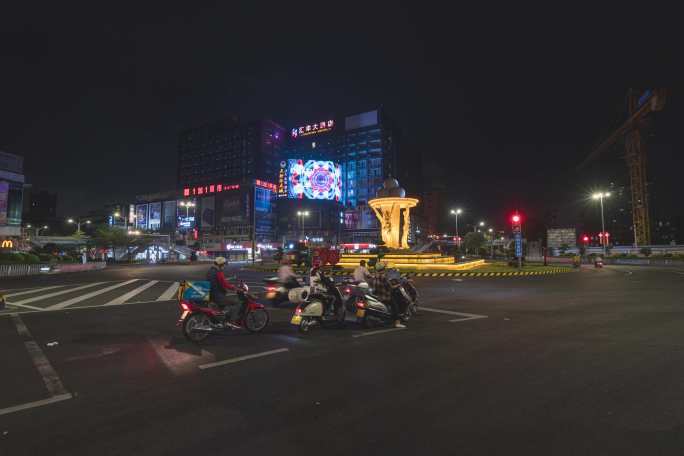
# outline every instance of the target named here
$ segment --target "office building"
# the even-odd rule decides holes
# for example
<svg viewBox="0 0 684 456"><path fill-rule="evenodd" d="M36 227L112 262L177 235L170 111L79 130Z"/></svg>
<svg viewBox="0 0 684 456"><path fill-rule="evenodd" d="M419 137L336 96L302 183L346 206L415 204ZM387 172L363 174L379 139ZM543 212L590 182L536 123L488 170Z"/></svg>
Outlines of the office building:
<svg viewBox="0 0 684 456"><path fill-rule="evenodd" d="M255 179L273 182L278 174L281 147L284 140L285 133L282 127L270 120L262 120L242 124L235 119L228 121L220 122L185 131L179 137L178 189L226 182L235 183Z"/></svg>

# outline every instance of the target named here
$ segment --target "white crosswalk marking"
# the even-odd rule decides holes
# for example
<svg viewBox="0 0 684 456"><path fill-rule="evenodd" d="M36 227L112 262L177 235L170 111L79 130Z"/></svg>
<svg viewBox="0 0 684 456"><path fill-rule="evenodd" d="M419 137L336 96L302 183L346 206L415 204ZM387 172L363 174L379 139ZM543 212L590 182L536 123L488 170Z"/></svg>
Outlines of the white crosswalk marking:
<svg viewBox="0 0 684 456"><path fill-rule="evenodd" d="M23 300L15 302L8 302L14 305L21 306L29 303L34 302L69 293L78 291L95 286L100 285L105 282L95 282L77 287L64 290L30 298Z"/></svg>
<svg viewBox="0 0 684 456"><path fill-rule="evenodd" d="M133 279L128 281L120 283L115 284L111 286L82 295L53 305L46 308L46 310L51 310L62 309L72 305L86 300L99 295L106 293L115 289L129 284L137 281L139 279Z"/></svg>
<svg viewBox="0 0 684 456"><path fill-rule="evenodd" d="M160 301L164 301L174 299L176 296L177 291L179 286L179 282L174 282L155 300Z"/></svg>
<svg viewBox="0 0 684 456"><path fill-rule="evenodd" d="M124 295L118 297L104 304L105 306L122 304L123 303L142 292L158 283L160 281L153 280L124 294Z"/></svg>
<svg viewBox="0 0 684 456"><path fill-rule="evenodd" d="M41 292L53 289L66 287L67 285L62 284L64 285L59 285L40 288L36 288L25 291L15 293L7 294L6 293L5 298L12 298L12 297Z"/></svg>

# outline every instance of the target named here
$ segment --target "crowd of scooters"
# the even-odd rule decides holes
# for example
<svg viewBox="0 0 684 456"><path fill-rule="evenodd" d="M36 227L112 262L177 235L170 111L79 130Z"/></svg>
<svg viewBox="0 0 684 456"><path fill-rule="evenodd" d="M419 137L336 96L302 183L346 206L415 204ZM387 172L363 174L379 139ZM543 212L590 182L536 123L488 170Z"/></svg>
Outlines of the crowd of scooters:
<svg viewBox="0 0 684 456"><path fill-rule="evenodd" d="M398 270L387 268L384 263L378 261L372 273L368 268L365 260L361 260L352 275L352 279L336 282L322 268L314 266L309 271L308 282L294 272L286 258L279 268L277 277L266 279L266 297L276 308L288 302L297 305L290 323L298 326L300 332L305 333L314 326L329 327L339 327L344 325L347 320L347 316L350 312L363 327L370 327L376 325L391 325L397 328L405 328L408 321L418 310L418 293L412 281L402 276Z"/></svg>

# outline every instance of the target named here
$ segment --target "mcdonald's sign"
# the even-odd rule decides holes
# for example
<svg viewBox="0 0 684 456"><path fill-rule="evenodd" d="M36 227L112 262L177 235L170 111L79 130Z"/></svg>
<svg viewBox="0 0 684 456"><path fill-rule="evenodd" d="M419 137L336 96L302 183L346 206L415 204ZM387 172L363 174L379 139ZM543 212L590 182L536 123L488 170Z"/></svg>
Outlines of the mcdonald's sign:
<svg viewBox="0 0 684 456"><path fill-rule="evenodd" d="M9 249L13 248L13 241L11 240L5 239L7 240L2 240L0 244L0 248L7 249Z"/></svg>

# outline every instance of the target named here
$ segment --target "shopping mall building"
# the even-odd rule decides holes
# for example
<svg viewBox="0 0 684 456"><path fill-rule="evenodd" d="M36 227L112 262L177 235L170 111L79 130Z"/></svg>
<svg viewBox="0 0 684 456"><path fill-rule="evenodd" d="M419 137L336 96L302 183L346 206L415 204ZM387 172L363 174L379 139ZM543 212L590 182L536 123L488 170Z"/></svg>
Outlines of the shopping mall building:
<svg viewBox="0 0 684 456"><path fill-rule="evenodd" d="M251 256L252 244L257 251L304 239L314 243L375 242L379 236L378 223L367 203L381 186L385 176L397 174L397 155L398 143L396 129L381 109L358 114L307 120L295 125L284 127L271 120L262 120L243 124L233 119L185 131L179 137L178 191L139 197L136 203L127 208L128 223L140 230L173 233L176 238L186 240L188 245L198 244L211 255Z"/></svg>
<svg viewBox="0 0 684 456"><path fill-rule="evenodd" d="M22 209L23 207L23 191L25 180L23 172L23 158L19 156L0 151L0 251L5 250L10 250L16 247L21 238Z"/></svg>

